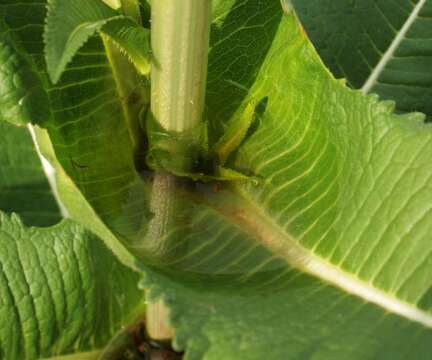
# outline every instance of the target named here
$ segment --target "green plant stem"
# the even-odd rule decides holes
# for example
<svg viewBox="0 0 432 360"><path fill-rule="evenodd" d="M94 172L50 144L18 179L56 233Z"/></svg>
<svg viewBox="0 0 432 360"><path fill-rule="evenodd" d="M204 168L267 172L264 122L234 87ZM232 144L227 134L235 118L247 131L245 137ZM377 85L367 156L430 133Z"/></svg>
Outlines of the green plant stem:
<svg viewBox="0 0 432 360"><path fill-rule="evenodd" d="M151 115L167 132L188 133L196 130L196 139L200 138L203 112L205 99L205 92L211 19L211 0L154 0L151 7L151 35L153 56L151 74ZM174 216L179 204L176 188L184 181L162 171L155 174L153 184L151 204L151 210L154 215L149 231L150 239L148 248L156 250L151 254L163 261L163 244L158 243L177 216Z"/></svg>
<svg viewBox="0 0 432 360"><path fill-rule="evenodd" d="M211 22L211 0L153 0L151 8L151 29L153 60L151 74L151 114L158 123L166 130L181 133L197 129L197 139L200 135L205 98L210 26ZM152 192L151 209L154 217L149 226L150 248L155 250L155 254L162 262L166 246L162 241L167 230L171 227L178 217L177 213L182 211L177 189L183 181L165 172L157 172L154 177ZM147 324L149 335L156 339L164 339L171 338L173 334L168 322L168 311L161 302L147 306Z"/></svg>
<svg viewBox="0 0 432 360"><path fill-rule="evenodd" d="M197 127L202 120L205 97L210 21L211 23L211 0L154 0L152 4L151 12L152 22L152 47L154 62L151 74L152 91L151 98L151 109L154 116L165 130L180 132Z"/></svg>

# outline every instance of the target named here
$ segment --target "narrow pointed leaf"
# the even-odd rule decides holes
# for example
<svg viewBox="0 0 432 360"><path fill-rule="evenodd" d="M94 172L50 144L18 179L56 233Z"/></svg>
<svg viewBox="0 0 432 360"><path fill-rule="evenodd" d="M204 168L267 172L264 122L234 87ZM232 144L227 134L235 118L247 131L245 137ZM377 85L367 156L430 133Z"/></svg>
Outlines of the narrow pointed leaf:
<svg viewBox="0 0 432 360"><path fill-rule="evenodd" d="M118 19L109 22L103 26L102 31L104 34L108 35L110 40L114 42L136 68L141 75L148 75L150 71L151 54L150 43L150 31L137 24L135 21L128 19Z"/></svg>

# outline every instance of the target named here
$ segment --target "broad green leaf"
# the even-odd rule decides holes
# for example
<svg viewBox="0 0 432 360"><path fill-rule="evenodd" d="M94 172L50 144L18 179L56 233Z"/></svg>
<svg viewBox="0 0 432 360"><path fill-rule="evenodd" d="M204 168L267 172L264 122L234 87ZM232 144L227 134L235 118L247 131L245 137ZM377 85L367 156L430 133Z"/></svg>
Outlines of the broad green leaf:
<svg viewBox="0 0 432 360"><path fill-rule="evenodd" d="M253 99L264 100L258 126L240 148L232 165L263 178L262 185L237 184L228 191L200 187L198 193L203 200L191 210L194 214L185 237L183 228L166 234L166 244L174 244L170 264L174 271L158 269L149 274L145 284L154 298L162 296L171 309L171 321L176 330L175 344L186 351L186 359L310 359L381 359L430 358L431 321L432 247L429 237L432 221L430 209L432 174L430 163L432 152L432 128L422 123L423 115L393 116L393 105L348 89L332 78L323 66L292 15L282 16L277 1L250 1L235 2L228 13L224 7L217 15L217 30L213 31L207 103L213 138L217 138L227 126L243 114L235 111ZM310 277L292 268L288 264L315 276Z"/></svg>
<svg viewBox="0 0 432 360"><path fill-rule="evenodd" d="M48 120L50 116L48 97L42 83L42 81L31 60L15 39L11 30L1 17L0 20L0 121L7 121L14 124L20 125L24 125L30 122L34 122L42 123Z"/></svg>
<svg viewBox="0 0 432 360"><path fill-rule="evenodd" d="M11 360L19 359L60 358L61 354L74 353L76 359L84 359L91 354L95 359L95 352L100 352L113 335L123 326L129 324L142 310L142 292L137 289L138 275L118 263L113 256L98 239L91 235L80 226L68 220L50 228L26 228L16 215L9 216L0 212L0 285L1 289L0 312L0 321L2 325L0 332L0 349L1 358Z"/></svg>
<svg viewBox="0 0 432 360"><path fill-rule="evenodd" d="M247 1L240 1L234 5L232 1L220 1L215 4L213 11L214 20L211 34L207 96L207 106L212 110L206 112L209 119L209 135L211 143L216 143L224 133L232 116L238 110L249 95L249 90L255 81L256 76L266 56L279 25L282 15L280 3L276 1L268 1L267 6L263 6L261 0L257 4L256 10L259 11L259 16L252 16ZM240 46L221 46L224 42L224 37L234 33L233 29L239 30L237 41L247 41L250 36L255 37L255 43L260 46L250 46L246 49ZM263 99L255 99L249 98L249 101L254 100L259 102ZM248 31L249 26L256 31ZM229 76L219 76L229 72ZM262 31L255 30L262 27Z"/></svg>
<svg viewBox="0 0 432 360"><path fill-rule="evenodd" d="M171 321L176 330L175 346L186 350L184 360L204 359L208 360L231 359L253 360L264 359L295 359L362 360L369 359L398 360L413 359L430 360L431 329L405 319L330 285L291 268L287 268L282 272L264 272L254 280L236 282L232 277L193 277L177 276L171 273L161 277L159 272L143 285L150 290L150 296L157 298L163 296L171 311Z"/></svg>
<svg viewBox="0 0 432 360"><path fill-rule="evenodd" d="M149 31L138 24L130 18L126 18L105 5L100 1L89 1L81 0L72 2L63 0L48 1L48 8L47 23L45 33L46 48L45 49L48 72L53 82L57 83L67 66L81 47L98 31L103 31L127 56L142 74L147 75L149 71L149 55L150 51L149 38Z"/></svg>
<svg viewBox="0 0 432 360"><path fill-rule="evenodd" d="M292 1L305 28L323 59L337 77L346 77L353 87L360 88L366 93L378 93L382 98L396 101L398 110L403 112L416 111L424 112L430 120L432 116L432 76L430 70L432 66L432 47L431 38L432 18L432 2L428 0L397 0L393 1L355 0L314 0L308 1L294 0Z"/></svg>
<svg viewBox="0 0 432 360"><path fill-rule="evenodd" d="M43 226L55 224L59 219L59 210L46 178L29 132L23 128L18 128L2 121L7 121L13 124L22 125L33 122L45 123L51 117L48 99L41 77L37 72L33 60L20 45L8 25L0 18L0 46L1 50L0 71L1 80L0 95L0 187L0 210L18 213L27 224Z"/></svg>
<svg viewBox="0 0 432 360"><path fill-rule="evenodd" d="M48 2L48 11L46 23L45 39L46 45L46 59L48 72L53 82L57 83L61 75L76 53L88 40L92 35L111 19L119 15L112 9L100 1L94 1L78 0L73 2L65 0L53 0Z"/></svg>
<svg viewBox="0 0 432 360"><path fill-rule="evenodd" d="M98 358L113 335L123 327L130 324L143 309L143 293L137 289L138 275L121 265L96 237L70 221L45 229L25 228L17 217L1 214L0 229L2 279L5 290L0 306L1 323L10 325L0 332L0 357L7 359L92 359ZM0 200L3 209L20 212L29 224L49 225L44 217L55 203L48 193L48 185L26 129L15 128L5 123L0 123L1 131L0 143L2 151L0 156L2 173L0 178L2 189ZM41 40L42 24L45 9L42 3L11 3L0 3L0 15L13 24L12 28L31 59L42 68L41 51L43 44ZM31 24L28 19L41 20L40 24ZM31 16L27 19L23 14Z"/></svg>
<svg viewBox="0 0 432 360"><path fill-rule="evenodd" d="M120 238L122 242L133 248L145 230L149 216L146 185L137 171L136 162L144 158L144 153L141 147L143 138L139 130L138 115L147 100L144 86L133 67L119 52L116 47L102 44L100 37L93 37L81 49L67 68L60 82L54 86L47 87L53 116L47 126L50 136L50 140L55 150L55 158L60 163L67 178L71 180L78 192L86 199L86 203L108 227L110 233ZM0 8L6 21L39 67L40 72L44 73L42 32L45 14L44 2L18 3L11 1L1 3ZM86 212L79 220L89 223L92 218ZM79 209L81 204L77 199L74 208ZM100 234L100 228L96 225L95 233ZM16 17L19 14L29 15Z"/></svg>
<svg viewBox="0 0 432 360"><path fill-rule="evenodd" d="M87 200L89 210L78 216L82 221L91 212L136 255L145 241L149 220L154 243L163 249L165 259L154 270L141 263L153 300L161 295L171 308L171 321L176 329L175 344L186 349L186 358L231 359L245 359L280 358L362 359L367 358L428 358L431 329L431 244L428 238L431 228L430 202L432 131L418 114L395 116L391 104L346 88L326 70L292 14L283 15L278 0L226 0L215 4L210 56L207 107L210 145L216 144L233 125L242 123L242 110L253 100L258 100L257 118L240 147L227 163L231 168L263 179L260 184L236 183L229 187L196 184L177 189L185 204L175 218L155 217L160 226L148 216L146 188L149 181L141 180L136 173L131 130L115 99L103 113L94 106L91 121L82 118L82 102L111 87L109 78L88 91L66 90L95 79L95 69L110 67L96 38L90 41L69 66L70 75L50 91L54 116L47 130L59 165L82 197L75 202L76 210ZM112 181L127 174L126 182ZM315 276L301 275L294 267ZM349 334L343 321L350 321ZM88 74L89 63L96 66Z"/></svg>
<svg viewBox="0 0 432 360"><path fill-rule="evenodd" d="M430 356L431 314L432 245L429 238L432 221L430 209L432 172L430 165L432 150L432 128L422 123L423 115L394 116L392 104L347 89L326 71L292 15L281 17L277 1L244 1L234 5L229 13L218 19L221 25L214 37L210 60L208 111L214 129L220 128L220 119L229 119L240 102L246 104L250 98L267 100L256 130L241 147L233 164L264 179L262 186L236 185L232 191L239 196L231 205L226 197L213 207L213 212L199 208L189 236L179 244L189 250L170 265L188 272L202 274L202 279L185 280L170 273L166 276L175 290L166 291L166 301L171 307L178 345L189 350L188 358L224 359L301 358L341 359L414 358L426 359ZM319 279L307 281L310 292L306 297L301 284L295 286L289 278L300 276L284 264L289 263ZM209 274L217 275L222 283L211 285ZM246 281L256 277L260 280L255 287ZM258 34L263 34L262 44L256 43ZM155 276L153 284L165 281ZM165 292L161 285L155 285L159 292ZM338 286L339 290L329 287L328 282ZM365 300L378 304L380 309ZM233 278L240 277L237 285ZM239 291L243 282L244 292Z"/></svg>
<svg viewBox="0 0 432 360"><path fill-rule="evenodd" d="M94 234L98 235L113 252L122 263L131 268L138 270L135 257L126 249L111 228L104 223L103 217L96 213L94 209L88 201L83 195L78 187L67 174L57 159L47 131L36 127L34 129L36 138L42 154L53 167L55 170L55 179L57 188L62 202L72 218L77 220L87 228L91 230Z"/></svg>
<svg viewBox="0 0 432 360"><path fill-rule="evenodd" d="M5 122L0 122L0 210L9 213L14 212L20 215L24 222L28 225L46 226L56 224L60 219L60 215L58 206L54 198L36 151L29 132L24 128L18 128Z"/></svg>
<svg viewBox="0 0 432 360"><path fill-rule="evenodd" d="M326 269L344 274L361 284L370 284L393 299L414 305L424 310L424 317L428 319L431 305L427 296L432 284L430 261L432 246L428 238L432 222L429 206L432 200L430 189L432 174L430 159L432 148L432 128L422 123L423 116L419 114L397 116L392 114L392 103L378 102L375 96L366 97L333 79L321 63L305 35L296 24L293 15L286 15L279 21L276 1L262 1L261 6L279 26L261 65L255 72L254 82L249 88L248 97L267 100L256 131L241 145L233 165L238 168L245 169L264 180L258 187L248 183L234 185L234 191L242 199L231 219L239 222L245 230L258 236L257 241L288 261L323 278L327 274L307 267L316 260ZM239 60L221 70L213 65L209 71L217 71L218 80L209 84L209 93L216 94L215 89L225 82L235 89L240 86L247 88L248 84L232 77L244 64ZM242 26L221 35L224 40L235 32L236 36L219 42L212 50L222 52L235 43L242 49L248 48L252 37L247 33L251 20L242 35ZM245 2L233 8L228 17L245 16L244 23L251 19L254 7L252 2ZM229 113L234 100L226 100L225 111ZM223 107L214 109L219 115ZM254 58L246 52L245 58ZM266 23L262 15L259 21Z"/></svg>

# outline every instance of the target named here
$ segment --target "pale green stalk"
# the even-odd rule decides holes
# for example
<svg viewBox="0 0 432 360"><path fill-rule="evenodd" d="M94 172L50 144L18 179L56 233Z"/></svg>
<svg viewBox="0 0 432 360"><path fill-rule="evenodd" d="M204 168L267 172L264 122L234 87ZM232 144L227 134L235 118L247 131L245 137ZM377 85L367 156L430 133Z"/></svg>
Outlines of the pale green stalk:
<svg viewBox="0 0 432 360"><path fill-rule="evenodd" d="M173 131L181 133L196 129L199 139L204 106L211 18L211 0L153 0L151 8L151 31L153 58L151 74L151 113L155 120L167 131ZM151 211L155 215L149 226L150 248L155 250L155 255L163 261L165 246L162 241L165 231L177 220L175 215L179 205L178 193L177 189L181 181L168 173L162 172L157 172L154 177L151 204ZM150 336L156 339L165 339L173 337L172 330L167 322L168 312L161 302L154 304L150 304L147 308L148 329Z"/></svg>
<svg viewBox="0 0 432 360"><path fill-rule="evenodd" d="M202 120L202 115L204 106L207 66L211 1L207 0L154 0L152 4L152 47L154 62L151 75L152 89L152 100L151 107L153 114L159 123L167 130L179 132L196 127Z"/></svg>

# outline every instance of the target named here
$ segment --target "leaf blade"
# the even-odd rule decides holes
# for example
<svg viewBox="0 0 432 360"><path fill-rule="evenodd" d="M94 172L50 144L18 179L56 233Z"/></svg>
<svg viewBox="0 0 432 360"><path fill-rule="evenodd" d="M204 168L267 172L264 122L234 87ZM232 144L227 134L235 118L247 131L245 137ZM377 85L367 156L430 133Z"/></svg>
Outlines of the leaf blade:
<svg viewBox="0 0 432 360"><path fill-rule="evenodd" d="M0 17L0 79L2 86L0 89L0 121L6 121L21 126L31 122L33 123L37 122L42 123L48 120L51 116L48 101L48 97L44 88L42 81L33 64L14 37L8 25Z"/></svg>
<svg viewBox="0 0 432 360"><path fill-rule="evenodd" d="M46 56L47 69L52 81L57 83L69 62L70 62L75 54L84 44L88 39L110 19L118 15L117 13L108 6L99 1L78 1L72 2L61 0L48 1L48 10L44 37L46 46L45 50Z"/></svg>
<svg viewBox="0 0 432 360"><path fill-rule="evenodd" d="M0 314L3 322L7 321L9 327L4 327L0 333L0 342L2 346L2 355L9 359L35 359L73 352L78 349L89 350L103 346L118 329L137 315L142 293L132 286L137 282L137 275L118 264L100 242L82 228L70 221L65 221L55 227L43 229L37 228L25 228L18 217L14 215L10 217L1 212L0 217L0 240L2 244L1 261L1 284L4 296ZM106 276L106 269L110 269L110 274Z"/></svg>
<svg viewBox="0 0 432 360"><path fill-rule="evenodd" d="M345 77L354 88L362 88L366 92L378 93L382 98L396 101L398 110L402 112L420 111L426 114L429 121L432 111L430 106L431 92L431 81L428 70L431 66L430 45L428 30L432 24L429 19L430 9L429 1L412 1L399 0L392 3L382 2L378 3L370 1L360 2L354 6L348 1L328 2L317 1L303 2L294 0L293 3L307 31L324 61L337 77Z"/></svg>
<svg viewBox="0 0 432 360"><path fill-rule="evenodd" d="M423 215L429 195L424 193L429 184L430 130L421 124L422 116L410 115L403 118L392 116L392 105L348 91L329 76L290 14L282 17L277 1L250 1L222 3L213 34L208 106L213 141L221 136L221 118L225 126L237 118L230 116L251 96L260 100L267 98L260 125L240 148L234 162L239 168L260 174L267 180L262 187L241 184L234 187L234 196L243 196L246 200L232 200L236 208L225 197L227 189L199 188L189 199L188 208L192 209L192 223L162 235L172 238L177 247L170 248L172 262L153 271L141 264L147 275L146 285L154 298L162 294L172 310L172 321L177 329L176 341L179 348L186 347L190 358L238 358L239 345L246 349L245 356L253 358L307 357L312 354L325 359L344 358L353 351L353 358L410 354L427 359L430 329L408 319L387 314L385 310L351 295L350 291L342 291L328 285L324 276L318 273L318 280L298 273L287 266L288 254L293 247L288 238L304 249L309 257L315 256L322 261L335 249L332 266L341 268L362 283L372 281L374 287L430 316L430 271L426 263L421 265L417 280L406 282L414 286L392 294L388 287L391 282L402 282L410 272L400 269L404 277L393 271L395 265L411 266L419 253L428 256L427 234L429 214ZM415 241L404 242L406 246L418 247L396 252L407 257L401 261L393 260L385 279L372 279L374 272L385 260L383 254L401 238L389 224L395 224L402 229L417 228ZM244 221L251 203L263 212L249 223L263 223L267 215L274 223L267 238ZM406 199L416 199L412 204L421 224L397 214ZM342 311L342 318L363 314L355 323L354 334L347 335L346 327L338 320ZM395 195L382 200L380 194L389 190L395 185ZM296 337L310 313L305 332L308 336ZM224 53L243 54L243 58L234 56L235 61L222 57ZM377 239L384 245L368 255ZM274 336L265 335L269 327L279 329ZM349 255L352 239L360 247ZM212 204L207 194L214 195L220 203ZM388 220L397 217L397 222L379 220L383 212ZM303 285L310 290L309 296L301 296ZM407 162L409 179L404 181L404 167ZM348 298L348 310L338 302ZM212 274L220 277L222 284L212 280ZM394 351L394 336L397 336L398 351ZM259 61L244 64L244 59L255 59ZM319 243L320 237L328 235L327 241ZM279 242L284 252L279 251L274 242ZM420 189L421 201L416 198L416 190ZM270 158L263 155L270 146ZM192 231L184 237L184 227ZM418 155L423 144L426 153ZM302 232L309 230L308 237L302 237ZM304 279L295 284L296 275ZM374 168L368 169L371 157ZM381 172L387 175L378 182ZM280 308L288 315L282 318ZM265 45L257 46L257 38ZM357 339L357 330L364 336ZM416 185L410 190L406 184ZM335 310L327 311L334 304Z"/></svg>
<svg viewBox="0 0 432 360"><path fill-rule="evenodd" d="M256 43L257 36L253 31L253 14L274 11L269 17L279 25L275 36L271 38L272 47L264 54L264 61L255 68L253 82L244 75L241 60L222 61L220 56L210 58L208 111L214 135L221 119L235 121L231 111L245 105L244 95L230 96L241 92L259 100L268 99L258 130L243 143L234 162L236 167L259 175L266 180L262 187L245 184L235 185L234 192L246 198L246 204L238 200L229 203L225 192L222 203L211 204L213 210L221 209L225 221L215 220L216 214L208 215L200 208L187 243L190 255L173 264L174 272L166 271L161 279L156 275L146 284L150 289L150 298L162 297L172 310L171 320L177 329L176 342L178 347L186 350L186 358L236 359L240 347L244 346L243 356L248 359L271 358L318 358L329 359L389 357L402 358L411 352L415 357L427 358L431 316L430 247L427 235L430 231L430 157L432 141L430 127L423 124L423 115L394 116L392 104L350 91L329 76L291 15L285 15L280 23L272 1L254 2L235 3L218 21L218 33L213 35L213 54L236 53L231 44L237 44L245 59L254 57L254 50L264 48ZM383 292L386 297L415 310L419 318L406 315L385 315L389 308L381 302L380 307L362 301L374 301L363 294L361 304L353 304L353 314L359 315L355 324L362 334L347 335L345 325L335 330L334 323L347 315L335 298L324 305L323 309L335 308L310 319L311 328L302 332L307 314L315 312L319 305L310 305L326 297L327 278L318 266L313 273L319 279L304 303L292 299L293 292L301 291L283 264L289 260L303 271L312 256L353 277L361 285L372 283L374 292ZM236 258L241 262L242 254L253 248L253 244L265 245L269 252L255 262L234 268ZM294 300L293 310L283 321L278 311L264 319L273 308L278 309ZM334 285L345 290L339 299L360 300L338 280ZM279 306L272 302L284 288L284 276L290 279ZM306 258L298 258L289 239L306 251ZM258 230L268 218L275 224L267 234ZM174 298L158 282L165 281L177 290ZM254 296L264 298L260 304L244 309ZM209 204L208 193L223 192L227 189L205 190L205 205ZM249 221L249 226L244 221L249 212L258 215L257 207L262 213ZM249 245L234 250L243 238ZM325 315L329 315L329 326L322 325ZM294 313L299 315L299 323L293 325ZM266 30L273 25L263 17ZM407 335L396 335L412 326ZM225 16L230 27L223 31ZM214 287L207 285L215 274ZM248 28L242 28L241 15ZM292 324L294 331L284 333ZM396 337L398 350L393 352ZM268 335L268 328L277 330ZM188 273L191 281L183 279ZM246 291L240 295L242 285Z"/></svg>
<svg viewBox="0 0 432 360"><path fill-rule="evenodd" d="M383 358L402 359L409 357L428 359L431 330L416 323L411 323L372 304L363 302L358 298L288 267L282 277L277 278L280 284L272 283L271 273L262 273L260 278L246 282L237 283L229 278L202 279L192 278L181 281L175 274L153 275L152 281L145 284L150 288L151 296L156 297L162 293L165 300L171 311L171 318L176 330L175 345L181 349L186 349L185 359L235 359L239 357L250 360L269 358L306 359L310 358L331 359L344 359L348 356L353 359L358 360L378 357ZM170 287L177 296L172 298L162 287ZM194 306L190 306L190 300L194 298Z"/></svg>
<svg viewBox="0 0 432 360"><path fill-rule="evenodd" d="M27 225L42 226L52 225L56 223L61 219L58 206L54 198L51 190L38 157L31 137L26 128L18 128L7 123L0 123L0 198L0 209L5 212L10 213L14 212L20 215L23 220Z"/></svg>
<svg viewBox="0 0 432 360"><path fill-rule="evenodd" d="M149 215L147 207L147 188L136 169L141 159L140 154L138 113L146 101L144 83L138 81L137 74L127 59L120 58L114 50L107 57L106 48L99 38L93 36L74 58L59 84L53 86L45 82L53 115L49 122L43 125L49 129L50 137L49 146L54 146L54 155L49 151L52 161L61 165L60 172L67 182L73 181L72 191L68 182L66 194L77 191L82 195L74 197L83 200L82 194L91 194L86 201L85 207L91 207L90 216L94 216L94 208L104 225L98 224L95 231L105 239L111 249L118 250L121 259L131 266L130 255L126 257L123 245L115 246L116 236L121 237L121 242L132 244L132 248L145 227L145 220ZM41 75L46 77L46 69L43 60L42 27L46 13L44 3L36 2L24 3L6 2L0 6L10 27L37 66ZM77 211L78 219L92 228L92 224ZM17 13L29 14L29 8L33 12L31 17L17 17ZM121 70L120 78L116 66ZM80 125L84 131L79 131Z"/></svg>
<svg viewBox="0 0 432 360"><path fill-rule="evenodd" d="M151 60L150 56L151 52L150 45L150 31L142 27L132 20L126 19L119 19L110 21L102 27L102 32L110 37L108 38L114 42L136 68L141 75L146 76L150 74L150 66Z"/></svg>

